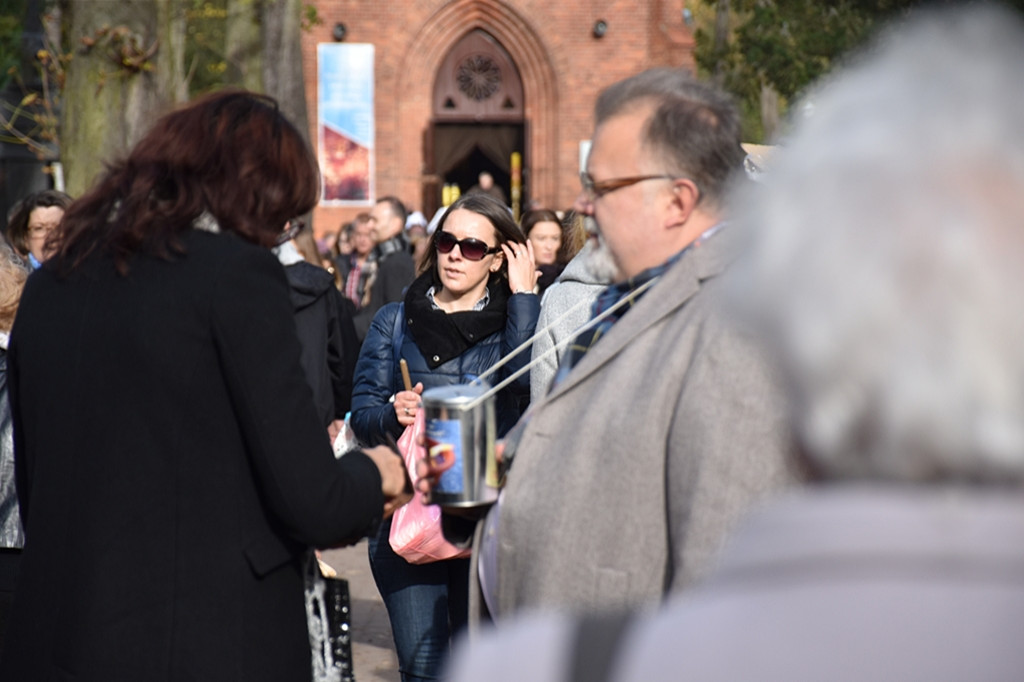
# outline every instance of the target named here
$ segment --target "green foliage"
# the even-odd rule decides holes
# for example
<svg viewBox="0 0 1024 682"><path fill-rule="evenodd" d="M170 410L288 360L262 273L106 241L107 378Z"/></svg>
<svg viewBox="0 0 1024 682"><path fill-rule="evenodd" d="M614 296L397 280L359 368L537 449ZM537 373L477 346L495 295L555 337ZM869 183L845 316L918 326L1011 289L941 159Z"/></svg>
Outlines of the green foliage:
<svg viewBox="0 0 1024 682"><path fill-rule="evenodd" d="M25 11L25 0L3 0L0 4L0 90L6 90L13 80L12 68L16 71L20 68L21 57L20 53L23 24L23 18Z"/></svg>
<svg viewBox="0 0 1024 682"><path fill-rule="evenodd" d="M319 17L317 6L311 3L307 3L302 5L302 14L301 27L303 31L309 31L318 26L323 25L323 20Z"/></svg>
<svg viewBox="0 0 1024 682"><path fill-rule="evenodd" d="M28 88L18 65L10 67L7 73L24 95L17 104L5 101L0 116L0 141L25 145L41 159L49 158L58 146L60 130L58 112L59 104L65 83L66 69L73 56L47 43L35 55L31 67L35 72L35 80L38 84L38 90Z"/></svg>
<svg viewBox="0 0 1024 682"><path fill-rule="evenodd" d="M783 102L791 101L832 68L848 53L863 43L880 24L925 3L921 0L703 0L702 12L697 12L696 59L702 73L720 78L723 86L736 95L743 103L748 139L759 141L750 114L759 111L761 86L768 85L779 93ZM723 1L730 10L730 29L724 43L716 43L713 29L715 13L708 8L718 8ZM1024 0L1013 0L1009 6L1024 10Z"/></svg>
<svg viewBox="0 0 1024 682"><path fill-rule="evenodd" d="M4 94L0 107L0 141L24 145L41 159L52 157L59 138L58 109L60 96L65 80L65 70L72 57L49 42L44 34L34 54L25 53L27 45L23 43L28 6L27 0L0 0L0 89ZM42 11L53 4L53 0L45 0L36 6ZM43 22L50 20L44 16Z"/></svg>
<svg viewBox="0 0 1024 682"><path fill-rule="evenodd" d="M735 46L747 77L769 84L784 97L792 98L829 70L835 61L865 38L877 19L886 12L880 8L870 8L871 3L842 1L825 3L806 0L778 0L768 3L746 0L738 3L745 11L746 19L736 31Z"/></svg>

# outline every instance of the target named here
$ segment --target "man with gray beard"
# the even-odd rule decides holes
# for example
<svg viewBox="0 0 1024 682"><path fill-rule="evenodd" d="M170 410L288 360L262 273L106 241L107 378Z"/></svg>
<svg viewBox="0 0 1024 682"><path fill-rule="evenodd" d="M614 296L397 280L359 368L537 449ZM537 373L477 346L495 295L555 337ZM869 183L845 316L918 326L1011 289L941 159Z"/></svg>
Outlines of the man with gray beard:
<svg viewBox="0 0 1024 682"><path fill-rule="evenodd" d="M576 210L591 219L614 262L620 281L605 289L594 304L592 323L569 345L551 389L508 435L504 453L510 468L500 499L481 526L472 571L480 589L471 593L471 603L499 618L537 606L579 611L660 603L666 594L688 586L707 571L733 523L755 502L798 479L791 462L780 391L751 338L722 313L719 278L732 261L740 235L724 222L723 192L743 164L738 113L727 96L681 70L655 68L609 87L597 101L595 132Z"/></svg>

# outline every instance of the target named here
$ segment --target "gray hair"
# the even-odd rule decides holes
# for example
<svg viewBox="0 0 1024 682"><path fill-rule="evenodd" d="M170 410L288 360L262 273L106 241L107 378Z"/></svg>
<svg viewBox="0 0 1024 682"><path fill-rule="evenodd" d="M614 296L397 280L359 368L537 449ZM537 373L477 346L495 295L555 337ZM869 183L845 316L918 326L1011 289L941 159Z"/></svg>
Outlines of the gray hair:
<svg viewBox="0 0 1024 682"><path fill-rule="evenodd" d="M648 70L612 85L601 93L595 106L595 121L598 126L610 118L641 106L653 106L653 111L645 127L643 143L648 150L663 159L667 172L692 179L697 184L702 197L717 204L731 181L742 169L746 155L741 146L741 126L739 113L730 96L711 85L698 81L688 72L681 69L658 68Z"/></svg>
<svg viewBox="0 0 1024 682"><path fill-rule="evenodd" d="M738 222L760 233L749 272L749 310L761 310L760 320L780 355L793 392L796 430L811 461L825 477L916 481L1024 482L1024 87L1024 27L1017 16L1002 8L972 6L969 10L926 13L892 29L861 58L811 95L813 113L799 122L762 183L746 187Z"/></svg>

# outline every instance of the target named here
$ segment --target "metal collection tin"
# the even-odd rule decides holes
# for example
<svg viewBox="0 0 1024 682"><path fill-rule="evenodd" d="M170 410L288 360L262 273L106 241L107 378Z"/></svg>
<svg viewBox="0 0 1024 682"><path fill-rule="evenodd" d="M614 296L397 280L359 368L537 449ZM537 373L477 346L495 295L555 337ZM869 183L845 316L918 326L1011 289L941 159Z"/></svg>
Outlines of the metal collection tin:
<svg viewBox="0 0 1024 682"><path fill-rule="evenodd" d="M498 497L499 480L495 449L496 427L494 395L484 397L491 387L480 383L438 387L426 390L422 395L422 405L426 422L426 449L434 467L443 470L436 485L429 495L429 502L444 507L464 509L492 504Z"/></svg>

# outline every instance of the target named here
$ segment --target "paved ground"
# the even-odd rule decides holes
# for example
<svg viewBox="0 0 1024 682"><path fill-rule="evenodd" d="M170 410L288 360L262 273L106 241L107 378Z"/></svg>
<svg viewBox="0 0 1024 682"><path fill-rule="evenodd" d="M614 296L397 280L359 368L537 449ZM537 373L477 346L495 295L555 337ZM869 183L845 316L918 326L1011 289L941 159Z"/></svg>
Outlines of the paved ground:
<svg viewBox="0 0 1024 682"><path fill-rule="evenodd" d="M393 642L387 614L371 575L367 554L367 545L365 540L352 547L323 552L323 560L336 569L339 575L349 581L352 603L354 669L356 682L400 682Z"/></svg>

